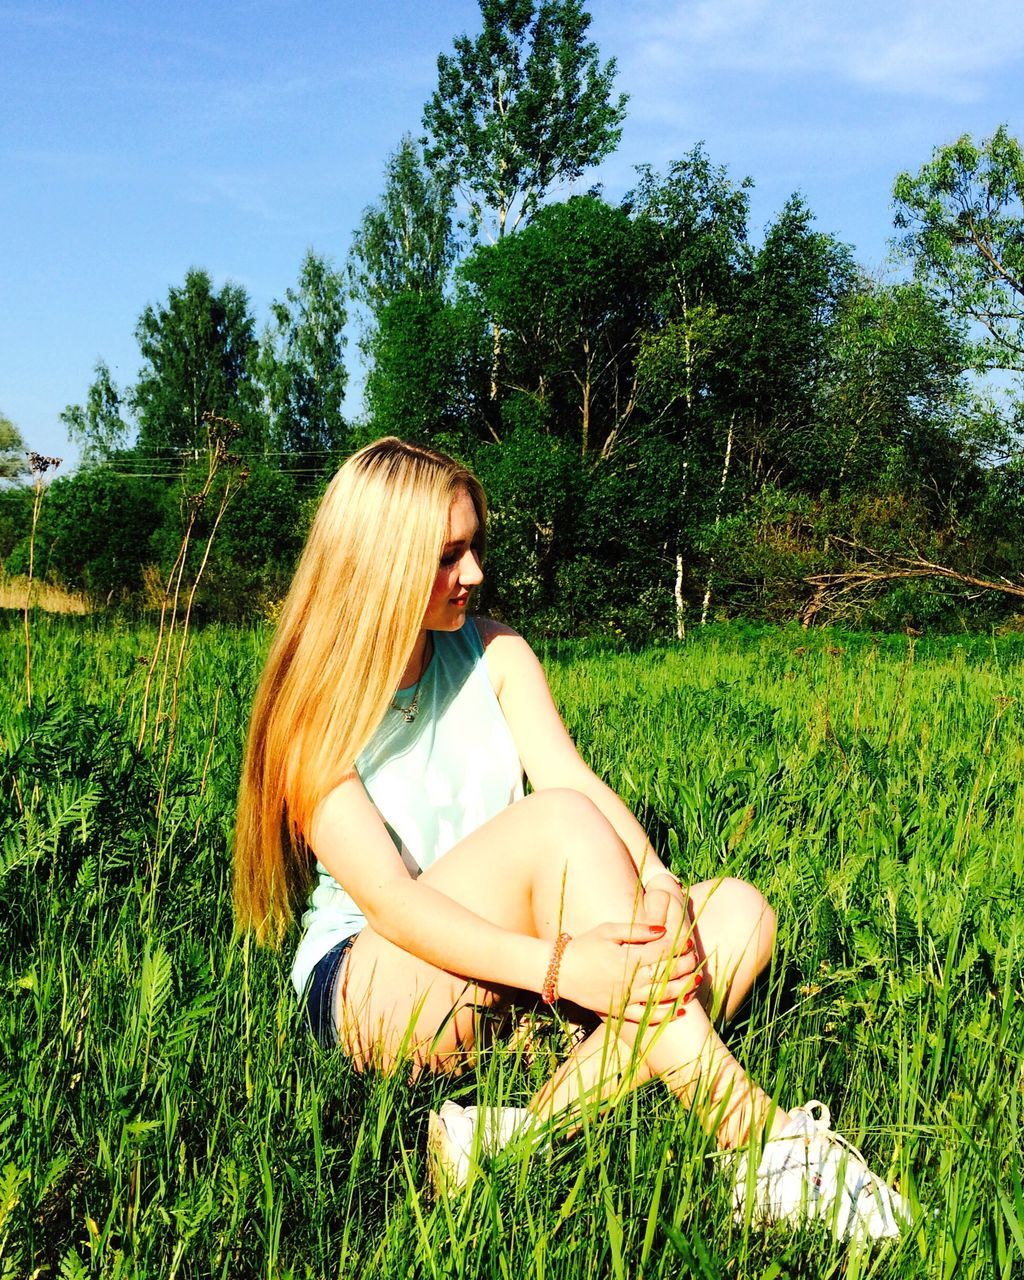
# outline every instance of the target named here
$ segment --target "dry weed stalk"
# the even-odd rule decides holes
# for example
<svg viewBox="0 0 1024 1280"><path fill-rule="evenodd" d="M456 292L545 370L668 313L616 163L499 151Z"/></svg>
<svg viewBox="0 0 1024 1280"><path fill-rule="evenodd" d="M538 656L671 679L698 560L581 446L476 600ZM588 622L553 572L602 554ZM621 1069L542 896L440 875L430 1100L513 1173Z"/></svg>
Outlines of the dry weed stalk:
<svg viewBox="0 0 1024 1280"><path fill-rule="evenodd" d="M215 536L228 505L249 475L240 458L229 447L241 431L240 424L206 411L203 416L207 431L206 474L197 492L183 494L183 534L176 558L163 587L157 637L153 651L148 660L138 739L140 749L150 729L153 748L157 747L165 733L164 782L173 750L180 684L184 668L191 617L197 589L208 564ZM214 500L216 511L207 533L198 565L190 582L186 578L190 551L200 516ZM183 462L183 484L186 479L187 455Z"/></svg>
<svg viewBox="0 0 1024 1280"><path fill-rule="evenodd" d="M34 574L34 547L39 514L44 490L43 478L49 469L56 469L61 465L62 459L39 454L31 450L27 456L34 489L29 548L29 563L23 617L23 623L25 650L25 679L27 704L32 706L30 611L32 606L32 594Z"/></svg>

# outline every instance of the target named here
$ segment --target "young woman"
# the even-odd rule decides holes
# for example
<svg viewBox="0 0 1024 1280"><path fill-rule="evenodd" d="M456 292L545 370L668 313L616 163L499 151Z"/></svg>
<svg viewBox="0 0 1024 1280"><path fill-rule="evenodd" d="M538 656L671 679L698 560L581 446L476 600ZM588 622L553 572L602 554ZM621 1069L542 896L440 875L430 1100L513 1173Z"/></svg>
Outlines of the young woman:
<svg viewBox="0 0 1024 1280"><path fill-rule="evenodd" d="M775 914L757 889L734 878L683 885L662 861L626 805L582 761L561 722L540 664L524 640L508 627L467 614L472 592L481 583L487 505L477 478L444 455L388 437L357 452L338 472L324 496L284 607L255 701L241 781L235 848L237 918L263 941L278 944L306 900L292 976L319 1042L341 1048L359 1068L450 1069L473 1050L480 1014L521 991L583 1007L601 1020L525 1112L480 1113L448 1103L429 1121L432 1153L450 1183L465 1180L473 1151L498 1146L525 1126L656 1077L699 1114L722 1148L767 1147L756 1170L737 1160L737 1207L751 1194L756 1216L800 1218L825 1211L842 1234L897 1234L900 1199L838 1144L811 1104L787 1114L751 1080L722 1041L711 1019L729 1020L771 958Z"/></svg>

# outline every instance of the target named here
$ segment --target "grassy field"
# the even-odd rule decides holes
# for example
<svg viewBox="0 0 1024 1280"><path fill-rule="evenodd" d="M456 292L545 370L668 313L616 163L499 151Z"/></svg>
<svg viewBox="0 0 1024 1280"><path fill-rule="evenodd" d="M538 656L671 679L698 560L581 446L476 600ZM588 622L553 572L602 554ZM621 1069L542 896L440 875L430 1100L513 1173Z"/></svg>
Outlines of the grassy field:
<svg viewBox="0 0 1024 1280"><path fill-rule="evenodd" d="M498 1045L461 1079L405 1081L356 1076L341 1057L320 1053L302 1031L287 976L288 956L265 953L232 936L228 847L244 723L267 633L210 628L196 635L182 682L173 751L160 724L154 745L136 746L153 632L97 617L34 620L31 708L26 707L20 619L0 621L0 1277L452 1277L924 1277L1024 1276L1024 754L1021 638L922 640L713 627L678 646L629 655L571 646L545 654L555 694L586 757L630 801L683 876L743 875L760 884L780 913L780 942L774 971L729 1037L743 1062L785 1104L823 1098L841 1129L921 1207L918 1226L896 1245L851 1253L818 1230L756 1232L731 1223L728 1190L703 1137L673 1101L651 1086L541 1156L505 1161L460 1204L431 1205L423 1194L426 1113L444 1097L525 1099L545 1067Z"/></svg>

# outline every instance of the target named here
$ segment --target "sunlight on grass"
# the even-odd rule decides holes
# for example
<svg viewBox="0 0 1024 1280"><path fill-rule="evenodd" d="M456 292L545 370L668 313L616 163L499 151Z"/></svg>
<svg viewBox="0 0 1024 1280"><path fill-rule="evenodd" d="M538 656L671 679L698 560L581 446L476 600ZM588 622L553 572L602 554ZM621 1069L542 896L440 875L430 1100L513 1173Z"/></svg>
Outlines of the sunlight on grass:
<svg viewBox="0 0 1024 1280"><path fill-rule="evenodd" d="M764 1277L1017 1277L1024 1265L1024 922L1023 643L1016 637L927 640L714 627L680 645L631 654L570 645L545 655L555 695L584 754L639 813L677 871L695 879L727 872L755 880L775 903L781 928L775 967L729 1037L739 1057L784 1105L822 1097L842 1131L921 1208L916 1227L894 1246L852 1253L817 1231L749 1231L732 1223L728 1186L698 1125L655 1085L536 1154L513 1151L478 1178L465 1200L432 1204L424 1192L426 1114L442 1100L523 1102L548 1071L559 1040L554 1027L531 1060L502 1035L461 1078L417 1082L357 1075L342 1057L319 1052L301 1027L287 975L289 954L271 955L232 935L228 847L245 720L268 632L207 627L193 638L172 765L135 744L154 629L96 617L37 620L33 709L23 706L17 619L0 623L0 668L8 694L0 710L0 1276L325 1276Z"/></svg>
<svg viewBox="0 0 1024 1280"><path fill-rule="evenodd" d="M38 580L31 582L31 595L29 595L30 585L27 576L0 576L0 609L23 610L27 602L48 613L83 614L90 612L92 607L85 596Z"/></svg>

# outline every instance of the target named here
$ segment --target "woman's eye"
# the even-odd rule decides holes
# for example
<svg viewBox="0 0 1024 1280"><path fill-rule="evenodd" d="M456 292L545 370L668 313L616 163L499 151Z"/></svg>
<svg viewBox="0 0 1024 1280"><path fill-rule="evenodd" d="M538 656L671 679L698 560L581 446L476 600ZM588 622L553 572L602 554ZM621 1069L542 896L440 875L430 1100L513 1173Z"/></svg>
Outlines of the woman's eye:
<svg viewBox="0 0 1024 1280"><path fill-rule="evenodd" d="M441 566L446 567L450 567L454 565L459 557L454 553L447 553L441 557L440 562Z"/></svg>

